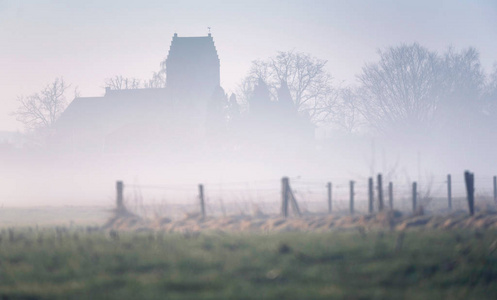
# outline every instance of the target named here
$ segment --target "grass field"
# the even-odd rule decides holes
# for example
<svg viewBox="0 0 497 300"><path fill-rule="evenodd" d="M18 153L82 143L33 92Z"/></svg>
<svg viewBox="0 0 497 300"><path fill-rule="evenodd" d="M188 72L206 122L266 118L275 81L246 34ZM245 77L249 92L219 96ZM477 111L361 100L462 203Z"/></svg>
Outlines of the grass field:
<svg viewBox="0 0 497 300"><path fill-rule="evenodd" d="M325 233L233 234L211 232L176 234L145 232L138 233L110 231L104 232L92 227L67 229L62 227L40 229L2 229L0 237L0 299L438 299L497 299L497 231L426 231L388 232L336 231Z"/></svg>

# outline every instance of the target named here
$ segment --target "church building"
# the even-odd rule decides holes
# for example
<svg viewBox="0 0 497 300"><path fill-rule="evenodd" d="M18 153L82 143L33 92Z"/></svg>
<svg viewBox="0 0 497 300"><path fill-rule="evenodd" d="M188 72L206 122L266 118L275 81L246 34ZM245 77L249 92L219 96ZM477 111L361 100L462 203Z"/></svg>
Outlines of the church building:
<svg viewBox="0 0 497 300"><path fill-rule="evenodd" d="M103 97L78 97L73 100L56 123L53 144L64 151L81 152L104 152L108 153L136 151L141 151L145 148L155 148L170 147L173 143L177 145L195 140L202 139L206 131L207 114L212 97L220 88L220 62L213 38L210 33L206 36L196 37L180 37L175 33L172 39L169 52L165 61L166 71L166 88L149 88L114 90L107 88Z"/></svg>
<svg viewBox="0 0 497 300"><path fill-rule="evenodd" d="M169 53L165 62L166 66L166 75L167 85L172 91L181 95L188 95L188 93L193 93L199 95L209 95L213 93L215 87L220 86L220 61L214 43L213 39L210 33L205 37L179 37L175 32L170 48Z"/></svg>

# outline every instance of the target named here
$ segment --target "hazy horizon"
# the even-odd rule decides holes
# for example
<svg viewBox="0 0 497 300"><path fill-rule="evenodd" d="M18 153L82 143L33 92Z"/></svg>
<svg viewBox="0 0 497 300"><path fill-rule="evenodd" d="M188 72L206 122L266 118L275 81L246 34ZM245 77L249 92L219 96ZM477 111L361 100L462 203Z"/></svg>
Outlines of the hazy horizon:
<svg viewBox="0 0 497 300"><path fill-rule="evenodd" d="M165 299L309 299L496 298L497 260L497 34L497 0L141 0L0 0L0 299Z"/></svg>
<svg viewBox="0 0 497 300"><path fill-rule="evenodd" d="M371 2L363 1L236 1L183 1L179 2L165 1L73 1L69 3L57 1L0 1L0 37L3 45L0 49L0 88L2 92L2 101L0 105L0 131L21 130L22 126L9 114L17 108L16 96L36 93L56 77L62 77L78 89L81 96L102 96L105 79L118 75L148 79L166 56L174 33L180 36L206 36L210 27L221 62L221 85L228 92L234 92L238 84L248 71L253 60L267 58L279 51L294 50L304 52L328 61L327 70L335 77L335 84L353 84L364 63L378 60L377 50L403 43L417 42L430 49L441 52L452 46L459 50L469 47L478 49L484 70L489 71L496 60L497 46L497 2L489 1L418 1L412 2L380 1Z"/></svg>
<svg viewBox="0 0 497 300"><path fill-rule="evenodd" d="M142 91L115 89L102 98L80 99L61 114L62 108L50 122L41 122L22 149L4 142L0 159L5 162L0 204L13 205L85 203L113 203L114 181L179 184L189 183L194 200L197 183L215 182L221 185L234 181L250 182L271 178L272 200L278 199L279 179L286 176L314 182L317 198L324 190L324 183L330 180L341 185L346 195L349 179L366 183L367 177L382 174L407 188L416 179L425 190L435 181L439 193L444 193L446 175L450 173L460 180L464 170L475 171L480 192L489 193L497 165L495 159L495 125L497 82L492 87L483 80L497 61L497 2L493 1L302 1L70 1L0 1L0 88L2 99L0 106L0 132L21 130L21 125L10 113L18 108L17 95L30 96L61 76L72 88L66 91L69 102L73 99L72 89L77 88L81 97L102 97L105 92L106 79L119 76L149 80L167 56L175 33L180 37L205 36L211 31L212 38L187 39L175 53L182 54L170 60L167 89ZM328 62L311 83L289 82L284 86L274 70L263 79L254 73L244 91L245 110L228 98L248 73L253 61L274 57L278 51L308 54ZM339 89L353 86L368 62L370 81L347 93L338 93ZM379 48L395 52L382 74ZM284 80L299 78L305 56L289 69L298 70ZM35 119L41 114L35 110L24 120ZM314 59L303 66L319 66ZM474 46L480 57L467 50ZM316 139L318 126L323 135ZM219 83L228 95L220 92ZM330 83L328 73L335 77Z"/></svg>

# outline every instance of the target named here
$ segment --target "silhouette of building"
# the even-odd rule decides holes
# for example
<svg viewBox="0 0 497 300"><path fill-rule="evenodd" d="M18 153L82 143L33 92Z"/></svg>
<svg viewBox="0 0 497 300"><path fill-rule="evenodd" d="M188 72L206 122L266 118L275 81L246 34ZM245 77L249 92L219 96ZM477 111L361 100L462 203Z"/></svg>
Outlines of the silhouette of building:
<svg viewBox="0 0 497 300"><path fill-rule="evenodd" d="M275 100L271 100L270 91L266 83L260 77L248 100L249 110L241 125L240 131L243 135L245 146L255 152L260 152L262 147L262 152L276 151L278 153L297 151L303 146L312 144L314 128L309 117L298 113L296 106L295 106L287 83L283 80L277 91L277 96Z"/></svg>
<svg viewBox="0 0 497 300"><path fill-rule="evenodd" d="M248 114L243 117L239 116L239 107L233 94L229 99L220 85L220 62L211 33L207 36L197 37L180 37L174 34L165 63L166 71L166 87L117 90L107 88L104 97L79 97L74 99L56 123L56 137L53 142L65 151L78 152L103 152L107 153L157 151L162 154L168 151L172 153L183 153L191 149L205 153L208 148L212 153L219 154L219 149L242 149L255 154L273 151L279 153L283 148L287 153L289 148L297 149L299 144L306 143L312 138L313 128L308 119L299 116L294 105L286 82L282 82L277 101L270 100L268 88L261 79L255 87L252 97L248 101L249 107ZM226 127L226 121L230 117L231 125L230 131Z"/></svg>
<svg viewBox="0 0 497 300"><path fill-rule="evenodd" d="M205 37L180 37L175 33L172 40L168 56L165 62L166 66L166 86L174 93L183 96L195 96L204 95L211 96L215 89L220 86L220 61L214 43L213 39L210 33Z"/></svg>
<svg viewBox="0 0 497 300"><path fill-rule="evenodd" d="M56 136L53 143L66 150L89 152L118 152L131 149L136 150L159 146L170 147L174 144L188 143L205 135L205 128L208 117L209 105L214 94L220 91L220 61L211 35L198 37L179 37L175 32L166 61L166 88L149 88L118 90L107 88L104 97L78 97L73 100L55 124Z"/></svg>

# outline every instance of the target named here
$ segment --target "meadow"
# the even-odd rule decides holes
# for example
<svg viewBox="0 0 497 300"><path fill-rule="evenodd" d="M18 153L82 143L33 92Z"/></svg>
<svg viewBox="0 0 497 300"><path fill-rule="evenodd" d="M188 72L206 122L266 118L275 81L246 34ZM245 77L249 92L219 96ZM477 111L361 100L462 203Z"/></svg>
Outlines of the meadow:
<svg viewBox="0 0 497 300"><path fill-rule="evenodd" d="M429 230L421 228L403 231L378 230L370 231L353 229L322 232L244 233L209 231L174 233L149 230L140 232L103 230L95 226L68 227L45 227L5 228L0 231L0 299L438 299L497 299L497 230Z"/></svg>

